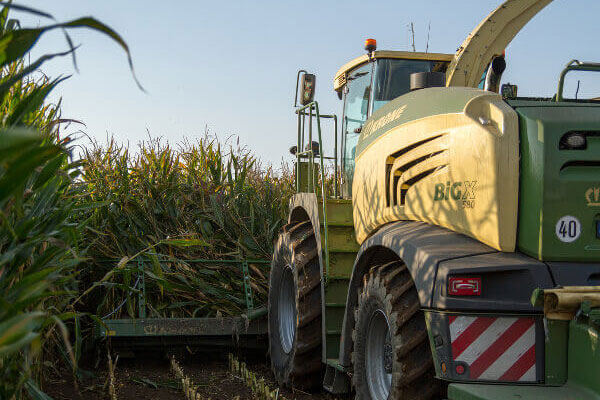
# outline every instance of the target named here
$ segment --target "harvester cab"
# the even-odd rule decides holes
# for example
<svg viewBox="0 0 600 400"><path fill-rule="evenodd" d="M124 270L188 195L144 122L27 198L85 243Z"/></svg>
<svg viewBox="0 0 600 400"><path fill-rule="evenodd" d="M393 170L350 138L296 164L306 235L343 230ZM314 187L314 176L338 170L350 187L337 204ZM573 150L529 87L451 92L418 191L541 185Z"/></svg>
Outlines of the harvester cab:
<svg viewBox="0 0 600 400"><path fill-rule="evenodd" d="M334 77L334 87L343 103L342 136L341 164L342 174L342 196L346 198L351 197L356 147L360 135L366 121L373 113L392 100L411 91L431 86L445 86L445 73L453 55L443 54L376 50L376 42L372 39L367 39L365 48L368 53L351 61L340 69Z"/></svg>
<svg viewBox="0 0 600 400"><path fill-rule="evenodd" d="M320 385L333 394L352 393L360 400L449 398L453 399L548 398L599 399L600 393L595 380L572 375L578 355L587 352L573 343L584 335L591 355L583 360L594 376L599 376L596 317L585 299L597 297L600 280L600 106L597 96L586 99L565 95L565 78L574 71L599 72L600 64L571 61L559 78L555 97L518 98L517 85L500 84L506 65L503 52L521 28L552 0L507 0L477 26L453 55L378 50L372 38L366 44L367 53L343 66L334 77L334 89L344 103L339 141L336 115L322 115L314 98L315 76L304 75L301 105L297 107L296 194L291 198L289 218L276 243L271 269L268 314L271 367L280 384L307 389ZM575 286L586 292L572 306L589 316L562 326L561 330L553 330L541 302L530 302L531 293L538 289L551 291L564 286ZM321 119L334 120L334 153L322 149Z"/></svg>
<svg viewBox="0 0 600 400"><path fill-rule="evenodd" d="M334 88L343 104L343 114L341 130L341 148L338 154L337 139L337 125L335 130L336 144L334 151L335 157L339 156L341 175L341 191L339 195L343 198L351 198L352 184L356 146L363 127L367 120L373 113L393 99L414 90L438 86L445 86L445 73L454 55L446 54L394 51L377 51L375 39L367 39L365 43L366 54L356 58L345 65L336 73L334 80ZM303 132L304 127L313 120L306 121L306 118L316 117L315 104L309 105L314 99L315 76L301 69L297 76L295 106L297 106L299 97L302 108L297 113L304 119L299 121L299 132ZM301 158L309 158L308 151L310 146L306 144L303 153L297 154L297 146L291 147L292 154L297 155ZM322 118L337 117L319 115Z"/></svg>

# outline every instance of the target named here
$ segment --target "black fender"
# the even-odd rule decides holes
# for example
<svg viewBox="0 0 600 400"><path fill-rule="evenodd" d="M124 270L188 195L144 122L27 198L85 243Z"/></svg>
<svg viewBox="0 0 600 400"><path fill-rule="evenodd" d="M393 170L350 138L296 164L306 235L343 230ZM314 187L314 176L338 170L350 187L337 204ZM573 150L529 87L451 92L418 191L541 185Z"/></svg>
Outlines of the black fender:
<svg viewBox="0 0 600 400"><path fill-rule="evenodd" d="M363 277L373 265L396 259L402 260L410 271L418 292L421 306L427 308L431 307L435 282L439 263L443 261L483 254L498 253L496 250L474 239L441 227L413 221L400 221L385 225L363 242L357 255L350 281L342 330L339 361L342 366L351 366L352 336L352 331L354 324L354 310L357 305L359 291L361 287Z"/></svg>

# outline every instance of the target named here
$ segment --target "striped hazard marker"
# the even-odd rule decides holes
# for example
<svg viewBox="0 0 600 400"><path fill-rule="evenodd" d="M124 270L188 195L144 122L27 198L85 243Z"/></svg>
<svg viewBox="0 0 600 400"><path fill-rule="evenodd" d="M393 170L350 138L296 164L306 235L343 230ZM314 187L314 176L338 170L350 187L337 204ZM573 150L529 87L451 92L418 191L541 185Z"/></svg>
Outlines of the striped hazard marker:
<svg viewBox="0 0 600 400"><path fill-rule="evenodd" d="M452 353L454 361L463 363L468 365L470 379L522 382L532 382L536 380L535 327L535 318L499 317L449 316Z"/></svg>

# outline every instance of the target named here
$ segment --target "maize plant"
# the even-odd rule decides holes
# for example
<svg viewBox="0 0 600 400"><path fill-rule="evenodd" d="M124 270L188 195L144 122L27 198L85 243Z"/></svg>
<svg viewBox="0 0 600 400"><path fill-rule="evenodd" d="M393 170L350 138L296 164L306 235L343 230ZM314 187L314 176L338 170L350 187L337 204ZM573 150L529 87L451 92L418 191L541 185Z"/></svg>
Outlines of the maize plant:
<svg viewBox="0 0 600 400"><path fill-rule="evenodd" d="M52 30L63 30L71 44L68 31L73 28L87 27L108 35L128 51L122 39L108 27L92 18L85 18L28 29L19 27L18 23L8 18L10 7L52 19L49 14L28 8L4 3L0 16L0 137L0 375L0 399L19 399L24 397L46 399L41 383L47 365L53 366L61 357L76 374L76 364L81 350L80 315L71 306L78 289L77 267L82 259L82 249L79 244L84 223L75 223L74 215L87 206L84 202L76 202L77 190L72 184L78 175L78 163L70 162L68 138L59 138L59 127L64 120L60 118L60 105L46 104L46 97L63 79L49 79L36 73L43 63L55 57L68 55L74 51L72 47L67 52L47 54L26 64L25 57L41 36Z"/></svg>
<svg viewBox="0 0 600 400"><path fill-rule="evenodd" d="M106 315L126 297L128 306L123 308L125 316L133 317L137 299L132 293L139 271L135 262L116 269L117 261L146 249L145 278L145 301L152 317L200 317L241 314L244 310L245 304L242 276L239 265L191 262L198 259L250 259L261 260L270 259L273 241L284 221L289 200L294 186L291 174L261 168L254 156L245 148L223 145L214 137L207 135L194 142L185 142L175 147L158 140L142 143L135 153L111 140L104 147L96 144L85 150L81 185L84 203L104 204L81 217L88 222L84 241L90 244L88 254L92 265L84 270L92 274L84 278L90 282L97 282L110 273L110 278L86 299L86 304L97 304L97 314ZM268 265L249 262L251 285L257 303L264 302L267 293Z"/></svg>

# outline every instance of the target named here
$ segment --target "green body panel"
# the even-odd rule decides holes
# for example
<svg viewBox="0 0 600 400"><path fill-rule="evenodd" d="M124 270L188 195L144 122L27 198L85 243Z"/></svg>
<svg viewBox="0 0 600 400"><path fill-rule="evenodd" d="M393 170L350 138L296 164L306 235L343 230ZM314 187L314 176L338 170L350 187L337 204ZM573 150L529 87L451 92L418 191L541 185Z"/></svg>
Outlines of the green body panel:
<svg viewBox="0 0 600 400"><path fill-rule="evenodd" d="M511 399L528 400L599 400L600 396L592 393L585 389L572 385L567 385L559 387L539 386L509 385L462 384L450 384L448 388L448 400L507 400Z"/></svg>
<svg viewBox="0 0 600 400"><path fill-rule="evenodd" d="M519 216L517 246L519 250L540 260L555 261L600 262L600 240L596 236L596 221L600 216L600 206L590 206L587 195L590 189L600 188L600 136L591 136L587 138L587 150L559 150L559 141L564 134L570 131L600 131L600 105L581 103L564 103L533 101L521 101L508 102L516 109L520 119L520 148L521 158L520 173ZM574 241L569 243L560 241L556 233L556 224L563 216L575 216L580 222L582 227L580 236ZM586 161L586 166L578 164ZM567 166L568 162L576 164Z"/></svg>
<svg viewBox="0 0 600 400"><path fill-rule="evenodd" d="M596 309L591 311L588 315L580 315L570 323L569 334L568 359L569 377L569 381L592 390L600 397L600 309Z"/></svg>
<svg viewBox="0 0 600 400"><path fill-rule="evenodd" d="M549 385L562 385L567 381L568 375L568 357L569 321L546 320L546 327L545 360L545 383Z"/></svg>
<svg viewBox="0 0 600 400"><path fill-rule="evenodd" d="M481 95L489 95L489 92L481 91L475 91L470 88L456 87L452 88L429 88L408 93L391 101L379 109L370 117L363 128L357 145L356 152L357 157L373 142L393 128L415 120L436 115L449 114L462 112L466 104L472 99ZM431 101L432 97L437 98L435 102Z"/></svg>

